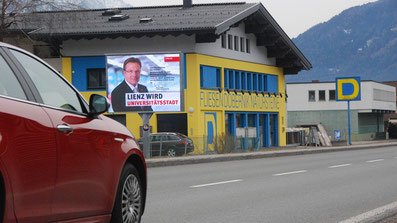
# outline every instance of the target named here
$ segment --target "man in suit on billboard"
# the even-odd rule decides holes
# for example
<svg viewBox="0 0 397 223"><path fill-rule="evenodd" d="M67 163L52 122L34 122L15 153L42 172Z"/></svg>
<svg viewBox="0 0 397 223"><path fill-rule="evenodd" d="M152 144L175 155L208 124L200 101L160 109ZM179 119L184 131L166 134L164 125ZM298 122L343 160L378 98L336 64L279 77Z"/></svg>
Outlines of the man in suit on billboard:
<svg viewBox="0 0 397 223"><path fill-rule="evenodd" d="M148 91L147 87L143 85L138 83L140 79L141 73L141 69L142 65L140 59L133 57L131 57L124 61L123 67L124 81L119 84L111 93L111 102L114 113L115 112L148 111L153 111L152 106L126 106L126 93L147 93Z"/></svg>

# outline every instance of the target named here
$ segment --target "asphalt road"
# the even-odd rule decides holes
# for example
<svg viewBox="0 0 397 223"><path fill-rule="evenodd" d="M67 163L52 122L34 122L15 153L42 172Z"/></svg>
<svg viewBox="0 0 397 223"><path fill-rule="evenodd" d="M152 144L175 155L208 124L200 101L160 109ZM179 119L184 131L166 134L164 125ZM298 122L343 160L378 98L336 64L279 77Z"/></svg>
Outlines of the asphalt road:
<svg viewBox="0 0 397 223"><path fill-rule="evenodd" d="M212 163L154 168L148 168L148 193L146 210L142 219L142 223L155 222L179 223L190 222L238 223L261 222L303 222L307 223L330 222L339 222L397 201L397 146L362 150L272 158Z"/></svg>

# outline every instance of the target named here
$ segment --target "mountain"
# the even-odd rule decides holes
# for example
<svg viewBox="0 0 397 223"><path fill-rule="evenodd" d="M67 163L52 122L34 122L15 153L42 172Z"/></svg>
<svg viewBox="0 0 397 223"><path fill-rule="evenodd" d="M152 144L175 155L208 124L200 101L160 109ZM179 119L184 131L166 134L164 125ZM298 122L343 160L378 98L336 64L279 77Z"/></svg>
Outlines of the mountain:
<svg viewBox="0 0 397 223"><path fill-rule="evenodd" d="M329 81L334 81L336 77L360 76L362 80L391 81L397 80L397 0L379 0L379 1L351 8L344 11L327 22L316 25L293 40L293 41L314 66L310 71L303 71L296 75L287 75L286 82L311 82L312 80Z"/></svg>
<svg viewBox="0 0 397 223"><path fill-rule="evenodd" d="M38 9L39 11L58 10L63 10L84 9L96 9L109 8L128 7L132 7L132 5L128 3L127 3L123 0L47 0L46 2L51 3L47 5L39 7Z"/></svg>

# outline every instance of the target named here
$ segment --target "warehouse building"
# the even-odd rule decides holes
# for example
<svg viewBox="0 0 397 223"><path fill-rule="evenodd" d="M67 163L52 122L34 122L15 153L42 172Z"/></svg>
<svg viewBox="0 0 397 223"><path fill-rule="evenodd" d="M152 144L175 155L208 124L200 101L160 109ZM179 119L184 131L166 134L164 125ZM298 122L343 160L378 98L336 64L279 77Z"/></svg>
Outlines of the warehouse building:
<svg viewBox="0 0 397 223"><path fill-rule="evenodd" d="M335 141L334 131L338 129L341 133L341 140L348 140L348 122L347 101L336 101L336 87L335 82L314 82L305 83L287 83L288 99L287 107L288 115L288 126L291 127L317 123L321 123L331 138ZM395 113L396 109L396 88L392 86L374 81L361 81L361 101L353 101L350 103L351 127L352 141L372 140L378 138L385 138L385 134L383 116L387 114Z"/></svg>

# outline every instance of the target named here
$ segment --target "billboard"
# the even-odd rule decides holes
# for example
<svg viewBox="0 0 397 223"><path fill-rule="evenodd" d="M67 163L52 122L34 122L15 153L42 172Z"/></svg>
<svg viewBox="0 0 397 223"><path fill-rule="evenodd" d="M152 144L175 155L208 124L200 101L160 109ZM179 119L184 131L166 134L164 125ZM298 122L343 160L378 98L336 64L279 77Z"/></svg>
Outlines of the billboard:
<svg viewBox="0 0 397 223"><path fill-rule="evenodd" d="M107 66L106 70L107 74L107 95L111 105L109 113L120 112L137 112L141 113L148 112L174 112L183 111L181 79L181 72L180 59L181 57L179 53L166 53L162 54L140 54L118 55L110 55L106 56L106 60Z"/></svg>

